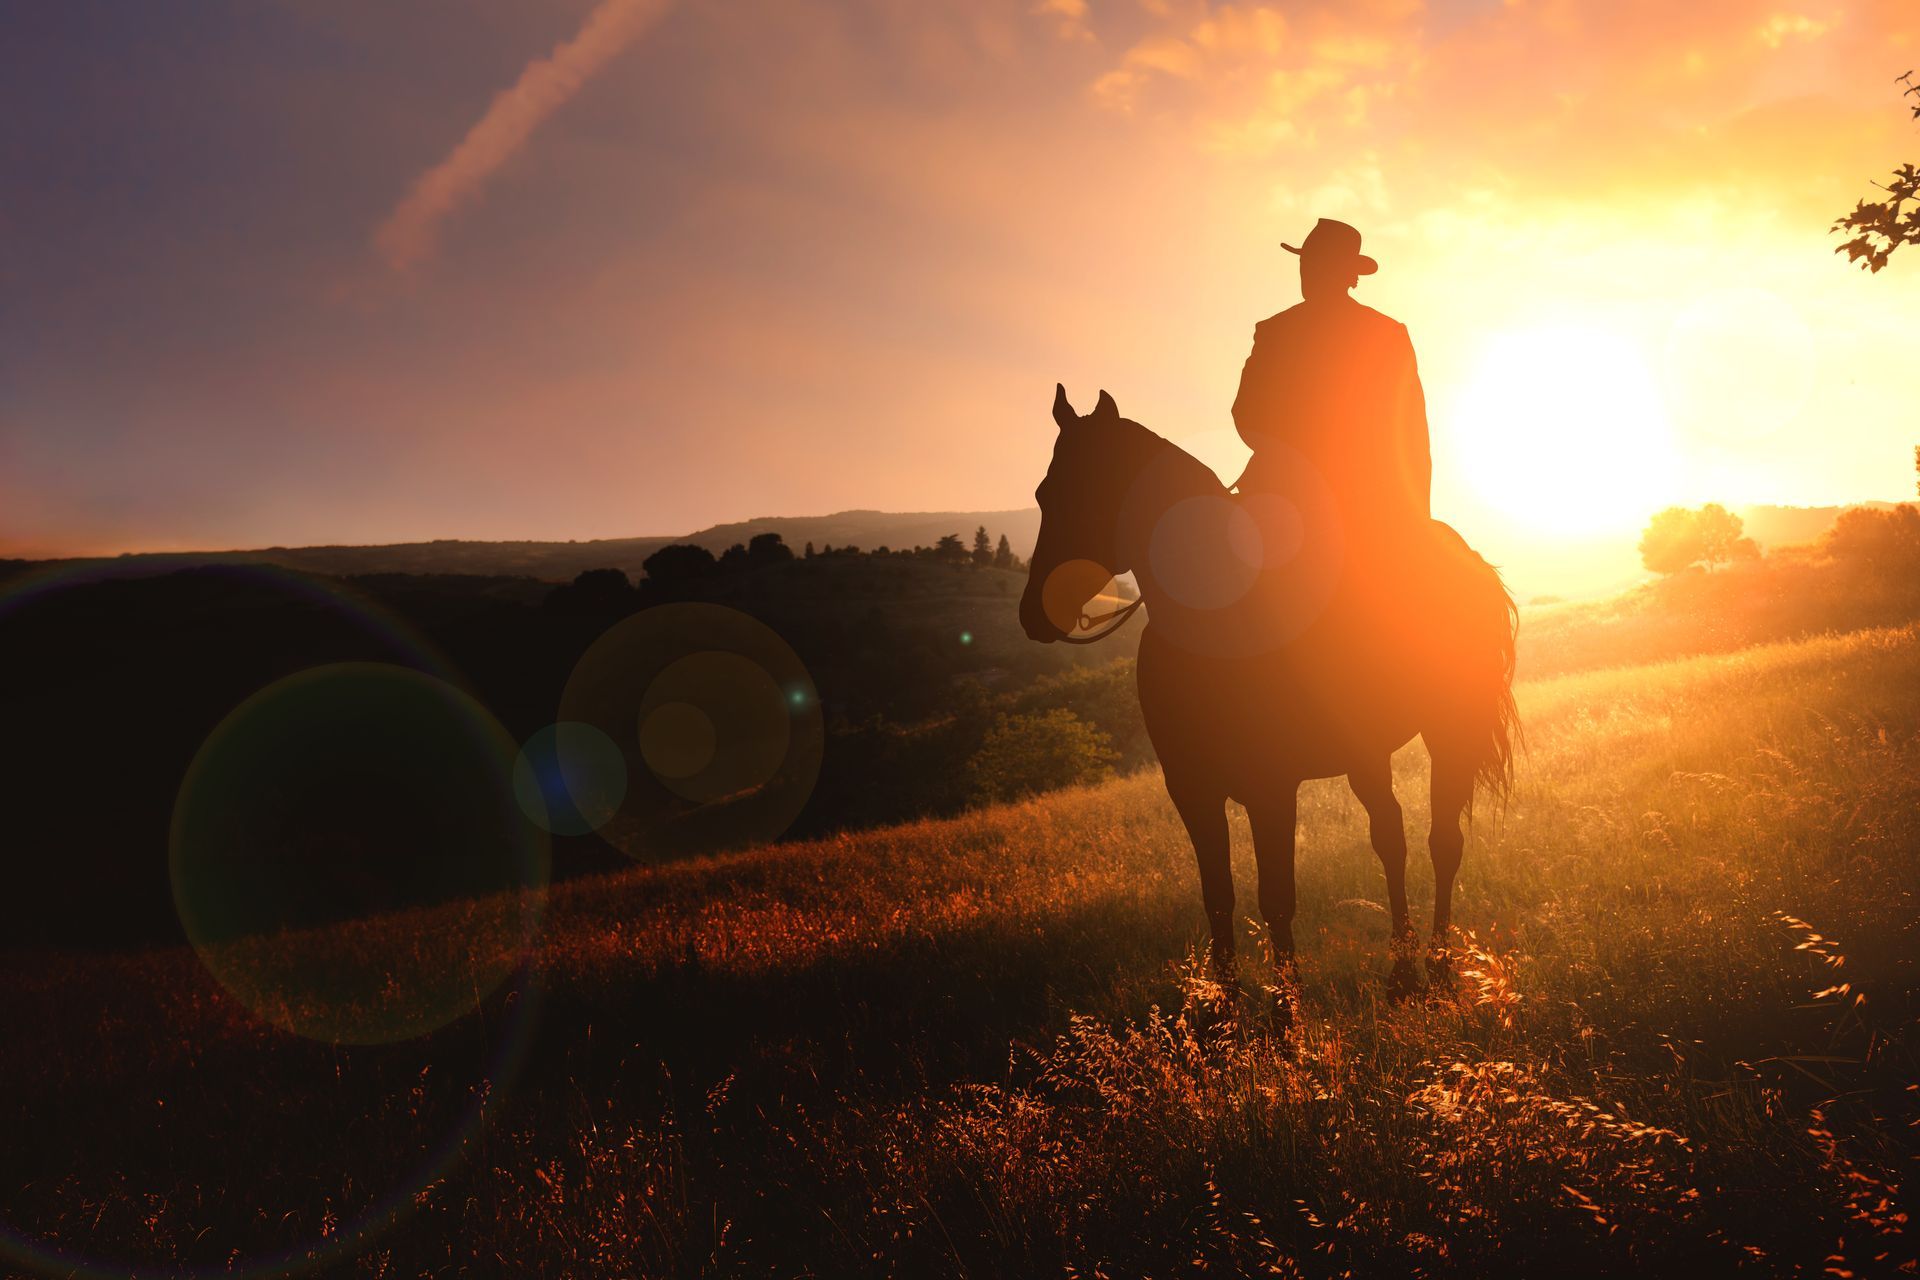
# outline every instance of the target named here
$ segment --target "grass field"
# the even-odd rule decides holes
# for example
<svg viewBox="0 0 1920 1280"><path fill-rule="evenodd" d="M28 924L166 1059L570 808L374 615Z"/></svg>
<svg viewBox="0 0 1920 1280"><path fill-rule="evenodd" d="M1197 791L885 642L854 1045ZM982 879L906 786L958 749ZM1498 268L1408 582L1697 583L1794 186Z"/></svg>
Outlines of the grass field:
<svg viewBox="0 0 1920 1280"><path fill-rule="evenodd" d="M14 1260L45 1263L50 1243L115 1265L224 1270L263 1256L361 1275L1498 1275L1911 1273L1916 1247L1905 1217L1919 1136L1915 870L1920 861L1920 629L1910 625L1537 681L1520 689L1528 746L1511 806L1478 814L1454 910L1470 937L1457 990L1412 1003L1387 1002L1385 891L1358 806L1338 783L1311 783L1302 799L1299 1025L1284 1041L1199 978L1191 950L1205 933L1189 846L1153 774L942 821L632 871L555 890L540 981L425 1039L394 1045L331 1047L275 1032L224 996L190 953L16 958L2 1000L18 1033L0 1051ZM1424 758L1412 747L1395 764L1416 850L1411 889L1417 919L1426 904ZM1249 909L1253 872L1243 819L1236 824L1236 874Z"/></svg>

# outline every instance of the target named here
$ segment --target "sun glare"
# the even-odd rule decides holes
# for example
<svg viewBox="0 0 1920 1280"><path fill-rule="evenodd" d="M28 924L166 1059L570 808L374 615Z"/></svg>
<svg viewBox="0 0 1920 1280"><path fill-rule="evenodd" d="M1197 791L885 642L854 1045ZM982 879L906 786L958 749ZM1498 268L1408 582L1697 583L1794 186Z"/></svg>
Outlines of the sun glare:
<svg viewBox="0 0 1920 1280"><path fill-rule="evenodd" d="M1669 421L1651 366L1636 345L1616 334L1581 326L1545 326L1500 334L1490 339L1436 438L1453 442L1453 464L1489 506L1520 525L1546 532L1571 535L1636 528L1671 499L1676 463Z"/></svg>

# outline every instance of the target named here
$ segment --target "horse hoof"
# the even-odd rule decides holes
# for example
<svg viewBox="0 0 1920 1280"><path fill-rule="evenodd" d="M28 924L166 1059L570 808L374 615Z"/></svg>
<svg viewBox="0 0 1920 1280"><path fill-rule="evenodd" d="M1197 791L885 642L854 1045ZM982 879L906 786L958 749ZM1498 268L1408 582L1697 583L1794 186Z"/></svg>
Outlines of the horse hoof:
<svg viewBox="0 0 1920 1280"><path fill-rule="evenodd" d="M1390 1000L1397 1003L1412 1000L1422 995L1424 988L1414 964L1410 959L1401 959L1394 964L1387 979L1386 990Z"/></svg>
<svg viewBox="0 0 1920 1280"><path fill-rule="evenodd" d="M1285 1038L1292 1032L1296 1021L1297 1001L1295 993L1290 984L1282 983L1265 987L1268 1025L1273 1034Z"/></svg>
<svg viewBox="0 0 1920 1280"><path fill-rule="evenodd" d="M1206 959L1207 972L1211 978L1222 986L1231 989L1237 985L1238 977L1238 962L1235 950L1222 946L1217 942L1209 947Z"/></svg>
<svg viewBox="0 0 1920 1280"><path fill-rule="evenodd" d="M1428 982L1428 992L1430 996L1449 995L1454 990L1455 980L1451 957L1444 953L1437 953L1428 956L1425 963Z"/></svg>

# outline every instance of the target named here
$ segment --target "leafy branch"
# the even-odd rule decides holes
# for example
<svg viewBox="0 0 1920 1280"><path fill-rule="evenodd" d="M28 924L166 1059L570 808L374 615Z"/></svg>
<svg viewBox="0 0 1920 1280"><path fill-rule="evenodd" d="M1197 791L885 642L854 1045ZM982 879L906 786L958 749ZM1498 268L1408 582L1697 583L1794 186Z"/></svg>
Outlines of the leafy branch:
<svg viewBox="0 0 1920 1280"><path fill-rule="evenodd" d="M1896 169L1889 184L1874 183L1891 198L1878 202L1859 201L1854 211L1834 223L1830 231L1852 231L1854 236L1834 251L1847 253L1850 262L1856 262L1875 274L1884 267L1893 251L1904 244L1920 244L1920 168L1908 163ZM1907 85L1901 95L1920 97L1920 84L1914 81L1914 72L1910 70L1895 81ZM1920 103L1912 108L1913 117L1920 120Z"/></svg>

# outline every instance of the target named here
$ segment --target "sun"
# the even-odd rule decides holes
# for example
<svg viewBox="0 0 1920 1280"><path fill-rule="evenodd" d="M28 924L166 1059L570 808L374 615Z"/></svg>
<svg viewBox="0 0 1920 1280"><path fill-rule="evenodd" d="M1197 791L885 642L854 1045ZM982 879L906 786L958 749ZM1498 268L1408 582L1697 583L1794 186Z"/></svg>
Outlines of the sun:
<svg viewBox="0 0 1920 1280"><path fill-rule="evenodd" d="M1670 423L1652 368L1638 346L1621 335L1582 325L1548 325L1502 333L1490 338L1437 434L1450 448L1452 465L1488 506L1523 527L1560 535L1589 535L1637 528L1672 499L1676 460Z"/></svg>

